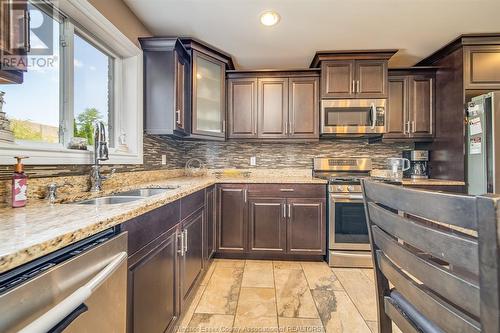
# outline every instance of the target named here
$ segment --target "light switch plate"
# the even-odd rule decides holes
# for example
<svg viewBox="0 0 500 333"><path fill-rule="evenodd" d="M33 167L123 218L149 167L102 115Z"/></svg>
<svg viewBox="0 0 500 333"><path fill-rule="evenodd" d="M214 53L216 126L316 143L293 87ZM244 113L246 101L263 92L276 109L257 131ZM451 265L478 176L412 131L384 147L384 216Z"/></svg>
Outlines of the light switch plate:
<svg viewBox="0 0 500 333"><path fill-rule="evenodd" d="M166 165L166 155L161 155L161 163L162 165Z"/></svg>
<svg viewBox="0 0 500 333"><path fill-rule="evenodd" d="M250 165L252 166L256 166L256 158L257 157L253 156L251 157L250 158Z"/></svg>

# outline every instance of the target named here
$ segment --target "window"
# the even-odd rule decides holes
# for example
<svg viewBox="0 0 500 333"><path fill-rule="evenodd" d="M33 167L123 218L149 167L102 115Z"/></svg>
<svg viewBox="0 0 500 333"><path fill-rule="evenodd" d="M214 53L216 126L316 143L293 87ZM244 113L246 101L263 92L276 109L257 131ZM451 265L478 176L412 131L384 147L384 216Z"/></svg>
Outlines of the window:
<svg viewBox="0 0 500 333"><path fill-rule="evenodd" d="M65 147L72 148L69 144L74 137L83 138L89 146L93 144L93 123L99 119L106 124L107 134L112 127L111 96L114 57L107 53L81 29L76 27L71 20L52 10L30 4L30 14L33 18L31 24L39 27L42 22L50 22L49 26L53 31L53 45L51 54L41 56L28 53L28 67L23 84L2 87L7 103L4 110L11 122L11 127L16 140L56 144L59 143ZM32 43L44 43L37 35L31 32ZM61 101L73 101L73 105ZM109 138L114 137L108 134Z"/></svg>
<svg viewBox="0 0 500 333"><path fill-rule="evenodd" d="M73 145L75 136L87 138L87 144L91 145L93 140L89 124L98 119L106 124L110 146L110 160L103 163L120 164L139 164L143 163L142 122L143 95L142 50L121 32L87 1L71 0L52 2L41 0L30 0L30 33L32 49L39 42L43 43L46 37L36 40L44 26L41 22L50 23L50 35L54 41L50 54L29 53L28 70L24 76L24 83L17 85L0 85L0 91L5 91L3 110L11 120L16 134L14 143L0 142L0 164L11 164L13 156L29 156L27 164L92 164L92 150L68 149L69 144ZM47 3L54 3L60 6L56 9L48 7Z"/></svg>

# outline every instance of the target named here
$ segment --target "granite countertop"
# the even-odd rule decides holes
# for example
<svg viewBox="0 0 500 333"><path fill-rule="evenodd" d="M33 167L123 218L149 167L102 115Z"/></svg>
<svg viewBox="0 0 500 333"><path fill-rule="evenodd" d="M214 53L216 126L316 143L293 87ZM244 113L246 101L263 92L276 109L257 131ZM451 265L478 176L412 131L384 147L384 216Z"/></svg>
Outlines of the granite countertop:
<svg viewBox="0 0 500 333"><path fill-rule="evenodd" d="M452 180L434 179L403 179L402 181L402 185L429 186L465 186L465 182L463 181Z"/></svg>
<svg viewBox="0 0 500 333"><path fill-rule="evenodd" d="M123 187L118 190L102 192L99 196L103 196L116 192L135 188L160 186L180 186L168 192L128 203L100 206L93 206L69 204L58 204L50 205L42 200L33 201L23 208L0 208L0 273L4 272L109 228L214 184L219 183L265 183L326 184L326 181L310 177L290 176L275 176L269 177L259 176L246 178L240 177L228 177L216 178L212 176L196 177L181 177ZM69 200L73 201L92 197L89 192L72 196Z"/></svg>

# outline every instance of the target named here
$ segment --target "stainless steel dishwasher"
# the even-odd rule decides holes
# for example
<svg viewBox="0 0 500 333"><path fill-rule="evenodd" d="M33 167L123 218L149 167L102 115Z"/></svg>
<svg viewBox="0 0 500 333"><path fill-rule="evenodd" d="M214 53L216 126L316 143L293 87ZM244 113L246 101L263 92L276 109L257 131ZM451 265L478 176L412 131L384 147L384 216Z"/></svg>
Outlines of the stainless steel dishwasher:
<svg viewBox="0 0 500 333"><path fill-rule="evenodd" d="M108 230L65 248L0 276L0 332L126 332L127 275L127 232L116 235L114 228Z"/></svg>

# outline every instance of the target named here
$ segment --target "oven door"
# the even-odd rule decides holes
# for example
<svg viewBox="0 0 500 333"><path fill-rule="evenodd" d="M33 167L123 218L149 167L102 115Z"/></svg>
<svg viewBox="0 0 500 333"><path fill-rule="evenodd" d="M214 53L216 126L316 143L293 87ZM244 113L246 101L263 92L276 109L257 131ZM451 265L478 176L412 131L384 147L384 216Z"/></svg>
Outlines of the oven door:
<svg viewBox="0 0 500 333"><path fill-rule="evenodd" d="M338 193L329 193L329 249L334 250L363 250L370 251L370 246L368 232L362 194Z"/></svg>
<svg viewBox="0 0 500 333"><path fill-rule="evenodd" d="M385 115L386 99L380 99L370 100L365 99L361 100L322 100L321 105L321 133L325 134L340 135L344 134L352 135L381 134L385 133Z"/></svg>

